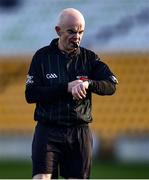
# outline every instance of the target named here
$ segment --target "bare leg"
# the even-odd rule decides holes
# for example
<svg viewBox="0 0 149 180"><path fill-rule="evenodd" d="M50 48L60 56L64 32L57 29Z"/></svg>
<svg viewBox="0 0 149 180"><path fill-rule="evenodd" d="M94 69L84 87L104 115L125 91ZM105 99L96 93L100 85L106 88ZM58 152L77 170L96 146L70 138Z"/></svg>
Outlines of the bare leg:
<svg viewBox="0 0 149 180"><path fill-rule="evenodd" d="M51 179L52 174L38 174L34 176L33 175L33 179L46 179L44 180L49 179L47 180Z"/></svg>

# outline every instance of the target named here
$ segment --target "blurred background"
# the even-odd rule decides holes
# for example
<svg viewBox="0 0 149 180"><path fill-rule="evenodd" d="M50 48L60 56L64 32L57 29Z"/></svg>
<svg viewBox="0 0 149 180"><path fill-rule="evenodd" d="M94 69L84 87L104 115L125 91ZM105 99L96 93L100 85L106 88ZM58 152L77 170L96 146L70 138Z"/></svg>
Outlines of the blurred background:
<svg viewBox="0 0 149 180"><path fill-rule="evenodd" d="M93 95L93 116L94 120L91 126L93 132L94 142L94 157L92 173L92 178L149 178L149 92L149 4L149 0L51 0L0 0L0 178L17 178L21 179L26 178L31 178L31 144L35 123L33 119L34 105L27 104L24 96L26 76L32 57L36 50L43 46L48 45L53 38L57 37L54 29L58 13L64 8L71 7L76 8L82 12L86 20L86 29L82 43L82 46L95 51L104 62L108 64L119 80L117 91L113 96L108 97L104 97Z"/></svg>

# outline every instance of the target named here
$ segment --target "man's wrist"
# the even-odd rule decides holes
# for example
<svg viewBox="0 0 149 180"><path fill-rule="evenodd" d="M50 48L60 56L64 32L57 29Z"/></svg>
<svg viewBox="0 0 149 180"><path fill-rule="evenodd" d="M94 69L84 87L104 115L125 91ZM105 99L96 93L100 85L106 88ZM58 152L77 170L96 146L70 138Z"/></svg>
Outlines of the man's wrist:
<svg viewBox="0 0 149 180"><path fill-rule="evenodd" d="M92 83L92 80L90 79L86 80L88 81L89 87Z"/></svg>

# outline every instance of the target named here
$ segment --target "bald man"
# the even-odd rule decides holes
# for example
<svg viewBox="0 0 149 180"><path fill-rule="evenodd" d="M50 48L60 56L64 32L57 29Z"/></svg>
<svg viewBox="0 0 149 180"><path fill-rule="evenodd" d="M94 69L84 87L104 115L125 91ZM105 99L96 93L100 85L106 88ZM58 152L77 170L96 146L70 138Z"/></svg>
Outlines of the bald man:
<svg viewBox="0 0 149 180"><path fill-rule="evenodd" d="M34 118L37 123L32 144L32 162L33 168L32 175L34 179L49 179L53 178L57 179L59 175L65 178L82 179L86 179L90 178L90 174L92 157L92 135L88 124L92 122L91 107L91 96L93 92L99 95L112 95L116 89L117 79L106 64L102 62L94 52L80 46L81 39L82 39L85 27L85 21L83 15L78 10L71 8L63 10L59 15L57 24L55 28L58 38L52 40L51 44L40 49L34 54L27 77L25 94L27 102L36 104Z"/></svg>

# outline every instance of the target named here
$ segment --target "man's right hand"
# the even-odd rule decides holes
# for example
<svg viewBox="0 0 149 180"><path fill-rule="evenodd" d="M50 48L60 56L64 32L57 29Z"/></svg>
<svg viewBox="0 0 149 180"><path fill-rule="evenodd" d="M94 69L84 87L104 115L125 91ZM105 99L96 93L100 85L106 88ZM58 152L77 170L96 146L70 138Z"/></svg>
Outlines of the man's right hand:
<svg viewBox="0 0 149 180"><path fill-rule="evenodd" d="M73 98L78 100L86 97L86 88L87 90L89 85L88 81L76 80L74 81L73 81L69 83L68 84L68 92L70 92L72 94Z"/></svg>
<svg viewBox="0 0 149 180"><path fill-rule="evenodd" d="M75 80L73 81L68 83L68 92L72 93L72 88L79 84L83 82L82 80Z"/></svg>

